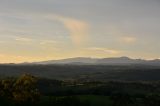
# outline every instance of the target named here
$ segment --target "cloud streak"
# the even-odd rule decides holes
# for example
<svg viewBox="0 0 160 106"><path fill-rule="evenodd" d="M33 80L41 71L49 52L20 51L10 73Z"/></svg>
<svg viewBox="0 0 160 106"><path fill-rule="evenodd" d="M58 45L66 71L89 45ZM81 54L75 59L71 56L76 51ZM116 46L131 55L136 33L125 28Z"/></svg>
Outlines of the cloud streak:
<svg viewBox="0 0 160 106"><path fill-rule="evenodd" d="M40 45L48 45L57 44L57 42L53 40L42 40L41 42L40 40Z"/></svg>
<svg viewBox="0 0 160 106"><path fill-rule="evenodd" d="M138 40L134 37L126 36L125 37L121 37L121 39L120 40L125 43L131 44L136 42Z"/></svg>
<svg viewBox="0 0 160 106"><path fill-rule="evenodd" d="M29 42L33 41L33 39L22 37L16 37L15 39L16 41L25 42Z"/></svg>
<svg viewBox="0 0 160 106"><path fill-rule="evenodd" d="M92 48L88 48L88 50L99 52L101 52L109 54L115 54L113 55L118 54L122 51L120 51L116 50L107 48L103 48L95 47L90 47Z"/></svg>

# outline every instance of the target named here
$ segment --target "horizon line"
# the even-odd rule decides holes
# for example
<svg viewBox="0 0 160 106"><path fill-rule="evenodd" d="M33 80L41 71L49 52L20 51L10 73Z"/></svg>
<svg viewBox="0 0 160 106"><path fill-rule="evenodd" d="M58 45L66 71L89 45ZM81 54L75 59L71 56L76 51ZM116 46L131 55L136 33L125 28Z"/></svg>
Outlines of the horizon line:
<svg viewBox="0 0 160 106"><path fill-rule="evenodd" d="M128 56L120 56L106 57L94 57L80 56L74 56L76 57L71 57L58 59L54 59L44 60L40 60L38 61L39 60L35 61L37 60L33 61L28 62L30 61L16 62L3 62L5 63L1 62L0 63L1 64L17 64L30 63L43 62L52 61L56 60L54 61L59 60L69 59L80 58L85 58L96 59L100 59L113 58L121 58L126 57L127 58L137 60L135 59L139 60L137 59L149 61L155 60L159 59L157 60L160 60L160 58L149 58L151 59L143 58L136 58Z"/></svg>

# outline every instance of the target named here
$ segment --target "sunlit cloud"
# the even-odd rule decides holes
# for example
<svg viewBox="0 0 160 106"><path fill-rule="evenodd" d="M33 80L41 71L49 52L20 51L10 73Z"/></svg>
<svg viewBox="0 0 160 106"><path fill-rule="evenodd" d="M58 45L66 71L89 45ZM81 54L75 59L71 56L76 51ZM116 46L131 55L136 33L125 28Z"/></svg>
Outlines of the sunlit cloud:
<svg viewBox="0 0 160 106"><path fill-rule="evenodd" d="M136 36L131 33L128 33L120 28L112 25L108 25L107 27L106 25L105 31L106 29L106 34L113 37L112 40L116 40L114 41L119 42L123 44L132 44L137 43L138 40Z"/></svg>
<svg viewBox="0 0 160 106"><path fill-rule="evenodd" d="M33 39L24 37L15 37L16 42L17 41L24 42L29 42L33 41Z"/></svg>
<svg viewBox="0 0 160 106"><path fill-rule="evenodd" d="M51 51L55 52L56 50L56 52L60 50L60 48L58 48L55 46L59 44L60 43L54 40L40 40L42 41L38 41L39 46L40 44L40 48L42 48L42 49L47 51Z"/></svg>
<svg viewBox="0 0 160 106"><path fill-rule="evenodd" d="M121 37L120 39L123 43L127 43L130 44L134 43L138 40L134 37L126 36L125 37Z"/></svg>
<svg viewBox="0 0 160 106"><path fill-rule="evenodd" d="M63 23L67 30L69 31L71 39L72 39L73 43L79 46L80 45L84 44L88 37L88 32L89 26L86 22L79 20L75 19L62 16L56 15L49 15L48 18L53 20L57 20Z"/></svg>
<svg viewBox="0 0 160 106"><path fill-rule="evenodd" d="M42 40L41 42L40 40L40 45L46 45L57 44L57 41L51 40Z"/></svg>
<svg viewBox="0 0 160 106"><path fill-rule="evenodd" d="M87 49L95 52L101 52L109 54L115 54L113 55L121 53L121 51L107 48L102 48L96 47L92 47Z"/></svg>

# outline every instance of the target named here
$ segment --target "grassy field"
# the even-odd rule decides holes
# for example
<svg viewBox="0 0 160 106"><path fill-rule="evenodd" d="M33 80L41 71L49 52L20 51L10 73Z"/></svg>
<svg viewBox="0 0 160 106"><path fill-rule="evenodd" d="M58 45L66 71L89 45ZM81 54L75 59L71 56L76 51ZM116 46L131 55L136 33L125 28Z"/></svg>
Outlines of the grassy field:
<svg viewBox="0 0 160 106"><path fill-rule="evenodd" d="M110 100L108 96L104 96L92 95L76 95L78 96L73 96L72 97L71 102L72 102L73 97L75 100L75 98L81 102L81 103L85 103L89 105L87 106L111 106L112 105L112 101ZM46 104L46 103L50 103L46 105L48 105L52 104L51 101L54 102L56 101L54 100L59 100L64 98L68 98L72 96L69 96L49 96L51 97L47 96L45 96L41 98L41 101ZM69 98L68 101L69 103Z"/></svg>
<svg viewBox="0 0 160 106"><path fill-rule="evenodd" d="M111 104L111 99L110 101L108 96L103 96L89 95L79 95L81 96L76 96L82 101L88 101L90 104L90 106L110 106Z"/></svg>

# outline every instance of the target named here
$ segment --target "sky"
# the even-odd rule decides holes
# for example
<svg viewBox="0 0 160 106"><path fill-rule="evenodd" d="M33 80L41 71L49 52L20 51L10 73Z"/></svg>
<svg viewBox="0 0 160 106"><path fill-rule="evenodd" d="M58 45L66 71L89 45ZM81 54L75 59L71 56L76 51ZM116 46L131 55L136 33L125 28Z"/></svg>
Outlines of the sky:
<svg viewBox="0 0 160 106"><path fill-rule="evenodd" d="M0 63L12 63L27 62L60 59L74 57L86 57L99 58L116 57L127 56L132 58L151 59L155 59L160 58L160 0L0 0Z"/></svg>

